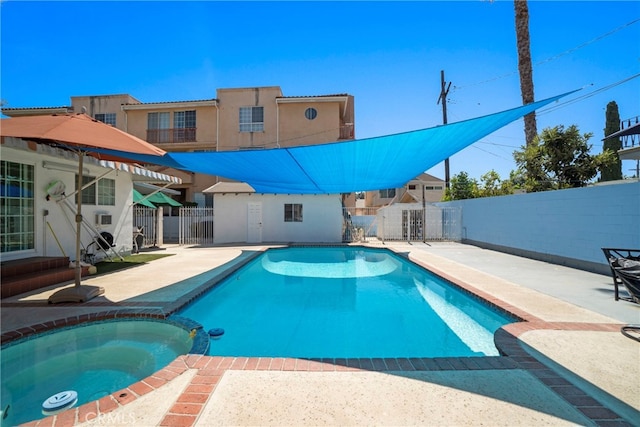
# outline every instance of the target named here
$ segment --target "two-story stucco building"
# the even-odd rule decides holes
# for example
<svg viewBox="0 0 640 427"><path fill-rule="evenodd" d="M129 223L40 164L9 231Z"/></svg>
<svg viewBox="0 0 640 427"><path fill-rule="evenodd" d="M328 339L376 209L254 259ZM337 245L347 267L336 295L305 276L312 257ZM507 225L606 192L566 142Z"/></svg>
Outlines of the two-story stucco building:
<svg viewBox="0 0 640 427"><path fill-rule="evenodd" d="M71 106L35 108L4 108L1 113L11 117L30 115L81 112L154 144L166 151L173 152L219 151L272 148L315 144L353 139L355 134L354 96L346 94L284 97L280 86L263 87L218 89L215 99L143 103L129 94L71 97ZM224 178L156 167L158 171L182 178L182 184L171 187L181 193L175 198L182 202L196 202L200 206L207 206L211 196L202 192Z"/></svg>

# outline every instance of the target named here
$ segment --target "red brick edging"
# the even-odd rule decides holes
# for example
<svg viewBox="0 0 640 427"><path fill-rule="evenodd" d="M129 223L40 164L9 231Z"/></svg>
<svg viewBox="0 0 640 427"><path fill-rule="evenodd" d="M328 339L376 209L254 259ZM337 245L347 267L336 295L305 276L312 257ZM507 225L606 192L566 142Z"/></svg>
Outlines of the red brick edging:
<svg viewBox="0 0 640 427"><path fill-rule="evenodd" d="M503 356L432 358L372 358L332 359L258 358L193 355L178 356L169 366L130 386L100 399L69 410L60 414L25 424L34 427L49 426L53 427L73 425L97 419L163 386L190 369L197 369L196 373L180 396L168 409L159 426L194 426L224 373L229 370L260 371L345 372L371 371L382 372L422 371L522 369L526 370L598 426L631 426L626 421L525 351L519 344L517 337L528 331L541 329L614 332L619 330L620 325L611 324L545 323L532 324L524 322L508 325L496 332L495 341Z"/></svg>

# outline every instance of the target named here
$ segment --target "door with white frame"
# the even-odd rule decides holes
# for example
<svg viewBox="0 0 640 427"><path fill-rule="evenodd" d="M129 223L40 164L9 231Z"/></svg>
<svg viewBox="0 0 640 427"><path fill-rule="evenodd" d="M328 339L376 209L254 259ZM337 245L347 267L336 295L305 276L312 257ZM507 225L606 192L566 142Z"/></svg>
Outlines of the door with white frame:
<svg viewBox="0 0 640 427"><path fill-rule="evenodd" d="M248 216L247 239L247 243L262 243L262 203L258 202L253 202L248 204Z"/></svg>

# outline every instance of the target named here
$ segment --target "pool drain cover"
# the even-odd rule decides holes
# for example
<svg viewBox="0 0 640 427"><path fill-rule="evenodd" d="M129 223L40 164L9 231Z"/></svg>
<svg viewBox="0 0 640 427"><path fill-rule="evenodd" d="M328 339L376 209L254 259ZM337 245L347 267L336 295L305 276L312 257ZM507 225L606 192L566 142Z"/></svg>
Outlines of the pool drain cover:
<svg viewBox="0 0 640 427"><path fill-rule="evenodd" d="M71 407L78 401L78 396L76 391L71 390L67 391L60 392L52 396L45 400L42 404L42 411L44 415L51 415Z"/></svg>

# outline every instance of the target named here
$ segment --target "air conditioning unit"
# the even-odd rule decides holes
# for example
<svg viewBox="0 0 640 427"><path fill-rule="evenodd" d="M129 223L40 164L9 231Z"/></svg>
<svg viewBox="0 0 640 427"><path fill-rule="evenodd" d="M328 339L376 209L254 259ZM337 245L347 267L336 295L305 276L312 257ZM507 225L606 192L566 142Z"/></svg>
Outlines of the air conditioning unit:
<svg viewBox="0 0 640 427"><path fill-rule="evenodd" d="M112 223L112 215L110 214L96 214L96 225L100 226L111 225Z"/></svg>

